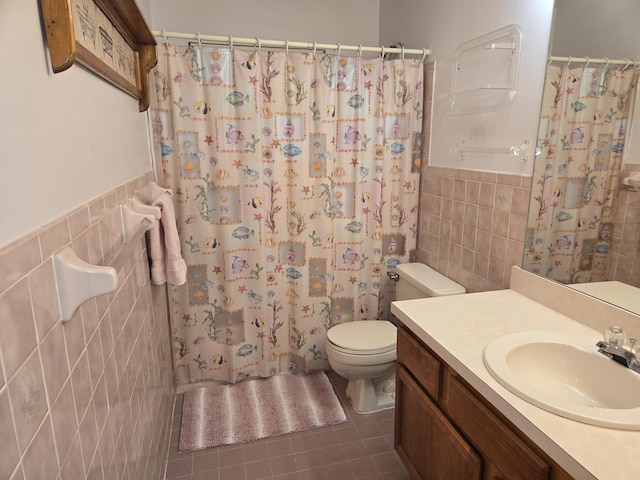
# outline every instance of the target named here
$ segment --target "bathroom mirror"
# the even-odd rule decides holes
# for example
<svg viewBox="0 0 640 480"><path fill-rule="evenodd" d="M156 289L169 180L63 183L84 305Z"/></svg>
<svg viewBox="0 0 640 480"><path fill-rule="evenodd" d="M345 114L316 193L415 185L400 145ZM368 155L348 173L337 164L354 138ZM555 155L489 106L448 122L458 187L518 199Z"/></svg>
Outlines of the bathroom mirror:
<svg viewBox="0 0 640 480"><path fill-rule="evenodd" d="M600 0L555 0L554 17L548 53L552 56L597 59L631 59L640 60L640 29L636 28L640 20L640 3L636 0L614 0L604 3ZM635 121L631 115L617 130L627 130L621 177L625 171L640 171L640 95L636 95L633 109ZM633 235L627 225L618 225L618 214L611 226L602 228L601 217L597 219L600 231L595 235L595 242L599 242L614 230L614 241L625 228L625 240L632 249L638 264L635 268L640 268L640 247L638 243L638 226L633 224ZM603 277L595 275L590 286L576 288L584 292L640 314L640 309L631 304L612 299L608 291L612 284L602 284ZM538 182L542 177L534 170L531 198L531 211L541 208L540 196L541 186ZM640 277L636 271L634 275L627 275L620 287L640 300L640 283L631 279ZM549 177L556 175L557 165L550 166L543 145L537 145L536 166L542 161ZM584 240L556 233L544 246L559 249L567 246L561 244L561 240L569 244ZM625 208L640 209L640 193L625 193ZM550 277L547 273L551 268L535 268L525 252L523 268L538 274ZM582 179L578 178L574 183L574 189L586 188L590 178L588 174ZM535 234L531 234L533 223L529 222L528 237L529 243L525 242L525 249L529 248L537 238ZM556 223L564 221L561 215L570 216L559 209L554 215ZM545 131L547 118L542 110L540 120L541 132ZM597 67L593 74L597 75L605 66L594 62L587 66ZM576 287L588 277L584 275L574 283ZM552 68L564 63L554 62L546 68ZM592 262L594 258L583 258L581 262ZM584 66L583 62L573 63L573 67ZM578 273L579 268L572 269L572 276ZM569 284L575 282L551 278ZM600 252L609 247L602 246ZM628 195L638 195L637 199ZM633 63L628 68L633 69ZM634 267L628 265L628 270Z"/></svg>

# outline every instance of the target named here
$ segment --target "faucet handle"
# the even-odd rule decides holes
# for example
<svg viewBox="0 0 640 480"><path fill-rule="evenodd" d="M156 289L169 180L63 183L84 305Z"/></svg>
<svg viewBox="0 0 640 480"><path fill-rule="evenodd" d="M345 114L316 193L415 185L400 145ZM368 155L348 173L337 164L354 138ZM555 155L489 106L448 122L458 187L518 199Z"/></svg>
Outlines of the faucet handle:
<svg viewBox="0 0 640 480"><path fill-rule="evenodd" d="M624 331L621 327L617 326L610 326L604 333L603 337L605 342L612 344L612 345L622 347L625 341L625 335Z"/></svg>

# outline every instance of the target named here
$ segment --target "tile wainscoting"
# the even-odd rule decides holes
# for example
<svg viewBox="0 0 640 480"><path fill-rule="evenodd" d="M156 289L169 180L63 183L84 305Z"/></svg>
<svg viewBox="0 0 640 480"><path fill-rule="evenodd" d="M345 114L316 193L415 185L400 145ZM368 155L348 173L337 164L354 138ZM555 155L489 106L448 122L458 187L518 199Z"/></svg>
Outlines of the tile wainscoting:
<svg viewBox="0 0 640 480"><path fill-rule="evenodd" d="M500 289L509 287L511 265L521 266L528 205L531 187L531 176L502 174L427 166L422 170L419 237L418 242L417 261L427 264L460 283L469 291L480 291ZM640 286L640 192L629 191L622 186L618 193L609 267L608 272L610 280L616 280L635 286ZM627 165L621 175L622 179L640 169L639 165Z"/></svg>
<svg viewBox="0 0 640 480"><path fill-rule="evenodd" d="M473 292L509 288L511 265L521 266L527 212L531 185L531 175L504 174L449 168L427 166L422 169L419 231L417 261L425 263L464 286L468 292Z"/></svg>
<svg viewBox="0 0 640 480"><path fill-rule="evenodd" d="M611 258L608 272L610 280L617 280L640 288L640 191L630 191L621 186L615 208L615 218L611 248ZM628 164L623 169L619 178L623 179L634 173L640 172L640 164Z"/></svg>
<svg viewBox="0 0 640 480"><path fill-rule="evenodd" d="M172 375L166 288L151 285L144 237L119 275L121 287L114 293L93 298L83 304L71 320L63 324L59 320L52 254L69 244L84 261L100 264L122 244L119 205L139 190L148 194L152 176L150 172L98 198L0 250L0 435L4 442L0 454L0 478L14 480L83 479L163 479L169 441L170 422L175 392Z"/></svg>

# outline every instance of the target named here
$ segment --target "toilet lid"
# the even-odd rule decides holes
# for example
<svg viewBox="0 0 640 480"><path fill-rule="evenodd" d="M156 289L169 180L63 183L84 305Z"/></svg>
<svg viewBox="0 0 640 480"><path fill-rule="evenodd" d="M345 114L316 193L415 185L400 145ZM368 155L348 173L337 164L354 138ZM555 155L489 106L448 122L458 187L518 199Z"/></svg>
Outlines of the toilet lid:
<svg viewBox="0 0 640 480"><path fill-rule="evenodd" d="M396 348L396 328L392 323L387 321L366 320L364 321L353 321L334 326L328 330L327 335L329 341L333 344L341 348L352 351L370 354L387 352Z"/></svg>

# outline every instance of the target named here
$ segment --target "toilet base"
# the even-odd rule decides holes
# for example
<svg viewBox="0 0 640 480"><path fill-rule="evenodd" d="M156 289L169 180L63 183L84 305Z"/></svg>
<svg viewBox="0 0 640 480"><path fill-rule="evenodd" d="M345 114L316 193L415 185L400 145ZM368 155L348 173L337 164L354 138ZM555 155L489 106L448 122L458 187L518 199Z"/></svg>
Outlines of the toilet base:
<svg viewBox="0 0 640 480"><path fill-rule="evenodd" d="M371 379L361 379L349 380L346 390L346 395L350 400L355 411L360 414L372 413L395 407L395 368L393 373L380 381L375 381Z"/></svg>

